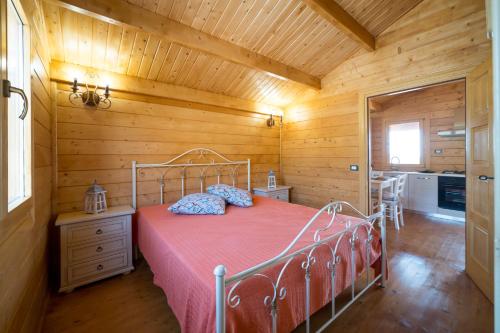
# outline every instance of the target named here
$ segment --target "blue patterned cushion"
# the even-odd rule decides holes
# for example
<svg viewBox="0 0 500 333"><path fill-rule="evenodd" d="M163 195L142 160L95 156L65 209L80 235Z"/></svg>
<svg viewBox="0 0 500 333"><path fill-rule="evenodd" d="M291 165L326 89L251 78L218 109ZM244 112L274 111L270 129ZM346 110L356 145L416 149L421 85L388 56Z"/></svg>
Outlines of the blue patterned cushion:
<svg viewBox="0 0 500 333"><path fill-rule="evenodd" d="M253 206L252 195L248 191L231 186L223 184L216 185L212 185L207 188L207 192L221 197L225 199L229 203L241 207L248 207Z"/></svg>
<svg viewBox="0 0 500 333"><path fill-rule="evenodd" d="M182 198L177 202L168 208L169 211L176 214L193 215L223 215L225 212L225 201L220 197L212 194L204 193L196 193L187 195Z"/></svg>

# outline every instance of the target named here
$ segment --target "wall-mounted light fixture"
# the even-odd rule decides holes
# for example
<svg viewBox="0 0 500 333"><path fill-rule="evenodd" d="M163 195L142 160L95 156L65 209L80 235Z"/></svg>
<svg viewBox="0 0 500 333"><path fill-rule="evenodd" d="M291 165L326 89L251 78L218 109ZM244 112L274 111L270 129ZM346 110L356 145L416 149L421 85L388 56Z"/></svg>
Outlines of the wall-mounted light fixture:
<svg viewBox="0 0 500 333"><path fill-rule="evenodd" d="M104 89L104 93L101 94L97 91L100 89L97 83L96 84L84 83L85 88L81 92L78 83L77 78L74 78L72 86L72 92L69 96L69 100L73 105L93 107L93 108L106 109L110 108L112 102L109 100L110 94L109 85L106 85ZM88 75L92 78L97 78L97 75Z"/></svg>
<svg viewBox="0 0 500 333"><path fill-rule="evenodd" d="M270 114L268 119L266 121L267 126L270 128L274 127L276 123L275 122L273 114ZM279 118L279 124L281 127L282 121L282 115L280 115Z"/></svg>
<svg viewBox="0 0 500 333"><path fill-rule="evenodd" d="M274 121L273 116L271 113L270 115L266 122L267 126L271 128L274 127L275 123L275 119Z"/></svg>

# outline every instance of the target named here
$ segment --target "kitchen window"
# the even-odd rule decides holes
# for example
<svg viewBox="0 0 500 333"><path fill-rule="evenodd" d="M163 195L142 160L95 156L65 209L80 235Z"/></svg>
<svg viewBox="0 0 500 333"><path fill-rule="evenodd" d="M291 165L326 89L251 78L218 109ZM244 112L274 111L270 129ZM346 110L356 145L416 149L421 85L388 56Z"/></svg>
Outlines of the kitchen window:
<svg viewBox="0 0 500 333"><path fill-rule="evenodd" d="M2 14L2 36L6 41L6 52L2 54L6 61L6 70L2 80L2 109L7 110L2 112L5 116L2 121L2 130L7 132L4 145L8 150L1 155L3 161L2 165L6 166L7 182L3 181L2 186L4 195L2 201L2 212L10 212L24 203L31 197L31 178L32 174L31 159L32 154L31 145L31 133L30 90L30 70L29 31L26 19L20 4L17 0L3 0L6 7L5 17ZM5 180L5 169L2 176ZM7 194L7 200L4 199Z"/></svg>
<svg viewBox="0 0 500 333"><path fill-rule="evenodd" d="M422 121L416 119L415 121L395 122L387 124L387 135L388 163L391 165L395 165L399 164L404 165L423 165L423 140Z"/></svg>

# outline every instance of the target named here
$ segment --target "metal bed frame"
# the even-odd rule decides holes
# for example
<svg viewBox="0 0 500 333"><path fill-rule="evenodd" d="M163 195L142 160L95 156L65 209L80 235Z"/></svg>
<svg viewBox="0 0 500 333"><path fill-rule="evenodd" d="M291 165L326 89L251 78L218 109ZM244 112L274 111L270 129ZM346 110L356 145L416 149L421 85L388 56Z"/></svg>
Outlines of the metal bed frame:
<svg viewBox="0 0 500 333"><path fill-rule="evenodd" d="M302 258L301 267L304 271L305 295L305 325L307 333L311 331L311 301L310 297L311 283L311 267L319 262L314 255L317 248L326 247L331 255L325 263L329 273L325 278L330 278L331 294L331 316L316 332L322 332L336 319L375 284L385 287L386 282L387 262L385 204L380 205L377 213L367 216L347 202L341 201L335 201L326 205L315 214L280 254L255 266L226 278L226 268L223 264L214 268L216 301L216 333L225 333L226 311L238 307L242 300L237 293L238 288L243 281L252 278L259 278L267 280L270 284L273 292L263 298L263 306L270 312L272 333L277 333L279 303L285 299L287 292L286 286L282 286L282 279L287 269L294 260ZM251 183L250 160L242 161L232 161L220 154L210 149L204 148L194 148L164 163L148 164L140 164L132 160L132 196L133 207L137 209L137 173L139 169L153 168L161 171L158 180L160 187L160 204L164 202L165 178L166 174L169 170L180 169L181 187L182 197L186 192L187 169L198 166L199 172L200 192L204 192L207 178L211 176L217 178L217 184L220 184L224 169L228 169L233 186L237 186L237 179L239 168L243 165L247 165L247 187L249 192ZM345 237L348 241L351 248L350 264L351 268L351 300L340 308L336 310L335 291L336 267L342 260L337 253L340 243ZM366 253L366 266L364 272L366 276L366 284L362 290L356 293L356 252L361 246L358 232L364 228L368 236L365 241ZM381 271L377 276L370 277L370 245L374 238L373 233L378 220L381 238ZM342 211L343 207L349 207L362 221L353 225L350 221L345 223L342 231L334 233L328 233L335 224L342 223L336 220L337 214ZM306 233L314 231L313 236L309 244L299 249L295 249L295 245ZM281 265L276 280L265 274L265 270ZM327 225L318 226L318 219L326 214L329 216ZM208 174L211 169L215 170L215 175ZM183 157L188 160L182 162ZM226 296L226 287L229 291Z"/></svg>
<svg viewBox="0 0 500 333"><path fill-rule="evenodd" d="M180 189L182 198L186 192L186 184L188 177L188 169L193 168L198 168L198 173L195 177L199 178L200 186L200 193L204 192L207 178L213 176L217 178L217 184L220 184L221 179L224 175L224 171L228 170L233 186L237 186L237 179L239 172L239 168L243 165L247 166L247 189L251 192L251 174L250 170L251 164L250 159L243 161L233 161L218 153L213 150L206 148L194 148L183 153L166 162L145 164L132 161L132 205L135 210L137 207L137 173L139 169L155 169L159 174L158 180L160 188L160 203L164 204L165 177L170 170L180 169L181 189ZM208 174L211 170L216 172L212 175Z"/></svg>

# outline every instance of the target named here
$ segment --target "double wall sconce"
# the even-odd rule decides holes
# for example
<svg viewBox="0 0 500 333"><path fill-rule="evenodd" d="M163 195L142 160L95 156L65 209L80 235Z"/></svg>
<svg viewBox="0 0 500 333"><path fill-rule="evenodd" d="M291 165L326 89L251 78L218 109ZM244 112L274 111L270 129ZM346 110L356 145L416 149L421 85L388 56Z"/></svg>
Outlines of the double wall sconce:
<svg viewBox="0 0 500 333"><path fill-rule="evenodd" d="M85 87L81 92L76 78L74 78L72 86L72 92L69 96L69 100L73 105L82 106L92 107L98 109L107 109L111 106L109 85L106 85L103 93L99 94L99 87L97 84L93 84L85 83Z"/></svg>

